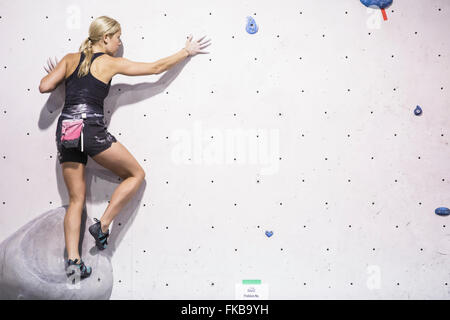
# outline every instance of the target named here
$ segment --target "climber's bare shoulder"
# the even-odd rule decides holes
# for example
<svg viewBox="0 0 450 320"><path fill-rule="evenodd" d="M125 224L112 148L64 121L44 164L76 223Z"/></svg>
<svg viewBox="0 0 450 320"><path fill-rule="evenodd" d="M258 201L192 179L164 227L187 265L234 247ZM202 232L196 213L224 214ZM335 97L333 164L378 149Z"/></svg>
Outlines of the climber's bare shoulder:
<svg viewBox="0 0 450 320"><path fill-rule="evenodd" d="M158 74L162 72L162 71L158 69L156 62L135 62L123 57L113 57L108 55L105 59L105 63L108 70L111 75L111 77L117 74L120 74L130 76L140 76L145 75Z"/></svg>

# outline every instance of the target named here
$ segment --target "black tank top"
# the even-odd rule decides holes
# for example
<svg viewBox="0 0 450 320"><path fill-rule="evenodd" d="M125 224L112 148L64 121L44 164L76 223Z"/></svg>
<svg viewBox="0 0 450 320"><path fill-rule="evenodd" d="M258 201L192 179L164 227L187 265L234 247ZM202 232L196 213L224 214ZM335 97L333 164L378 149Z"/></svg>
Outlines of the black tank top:
<svg viewBox="0 0 450 320"><path fill-rule="evenodd" d="M81 52L80 60L78 65L74 72L65 80L66 92L65 105L61 113L70 114L77 114L81 112L103 114L103 106L104 100L108 94L111 84L111 80L106 84L93 76L89 69L89 73L83 77L79 78L77 74L80 66L85 57L84 53ZM91 67L93 61L100 55L104 54L104 52L98 52L93 54L91 62Z"/></svg>

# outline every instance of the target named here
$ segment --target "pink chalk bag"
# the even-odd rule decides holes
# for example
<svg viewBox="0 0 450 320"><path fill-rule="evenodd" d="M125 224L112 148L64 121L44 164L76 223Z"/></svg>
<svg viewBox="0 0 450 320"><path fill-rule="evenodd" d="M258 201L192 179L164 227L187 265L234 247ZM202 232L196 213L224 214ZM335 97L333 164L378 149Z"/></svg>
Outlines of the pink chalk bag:
<svg viewBox="0 0 450 320"><path fill-rule="evenodd" d="M66 148L78 148L80 140L81 138L81 152L83 152L83 138L84 118L86 118L86 113L82 113L83 119L67 119L62 121L61 136L61 141L62 145Z"/></svg>

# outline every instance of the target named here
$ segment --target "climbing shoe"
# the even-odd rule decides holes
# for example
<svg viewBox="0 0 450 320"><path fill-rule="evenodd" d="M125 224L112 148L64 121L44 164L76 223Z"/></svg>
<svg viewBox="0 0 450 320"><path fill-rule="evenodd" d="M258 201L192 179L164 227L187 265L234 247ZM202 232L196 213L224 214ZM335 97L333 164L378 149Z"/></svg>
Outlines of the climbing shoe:
<svg viewBox="0 0 450 320"><path fill-rule="evenodd" d="M109 228L104 234L102 231L101 226L101 222L97 219L95 218L93 219L97 222L89 227L89 231L94 238L96 242L96 245L99 250L104 250L107 246L107 239L109 236Z"/></svg>
<svg viewBox="0 0 450 320"><path fill-rule="evenodd" d="M67 264L66 273L68 277L72 275L76 272L83 278L89 277L92 271L92 268L90 267L85 266L85 265L81 258L78 264L78 259L73 260L69 259Z"/></svg>

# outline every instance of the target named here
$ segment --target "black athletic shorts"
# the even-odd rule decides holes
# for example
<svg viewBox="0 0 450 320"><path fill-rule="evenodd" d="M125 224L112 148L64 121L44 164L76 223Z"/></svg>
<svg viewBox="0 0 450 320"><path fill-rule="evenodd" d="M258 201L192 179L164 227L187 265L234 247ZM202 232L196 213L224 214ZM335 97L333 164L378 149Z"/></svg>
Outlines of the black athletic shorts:
<svg viewBox="0 0 450 320"><path fill-rule="evenodd" d="M109 148L112 144L112 143L117 141L115 137L110 133L108 131L103 117L89 117L84 119L83 138L83 152L81 152L81 138L77 148L66 148L61 142L61 132L62 120L70 118L60 116L58 120L56 132L56 144L57 146L59 163L70 161L82 163L85 165L87 164L88 156L92 157Z"/></svg>

